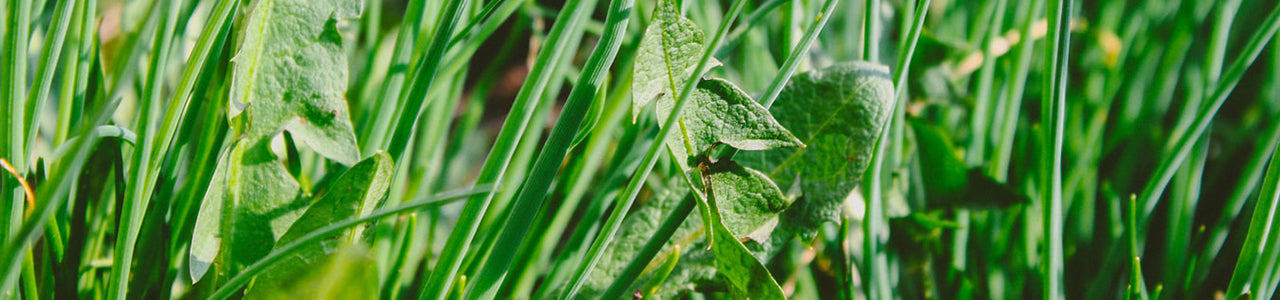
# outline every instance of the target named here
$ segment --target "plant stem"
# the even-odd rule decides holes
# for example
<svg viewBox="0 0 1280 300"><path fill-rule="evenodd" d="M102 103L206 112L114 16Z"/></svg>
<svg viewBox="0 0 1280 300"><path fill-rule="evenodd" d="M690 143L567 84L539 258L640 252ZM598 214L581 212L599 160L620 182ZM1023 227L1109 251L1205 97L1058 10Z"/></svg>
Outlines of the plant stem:
<svg viewBox="0 0 1280 300"><path fill-rule="evenodd" d="M570 0L564 7L573 9L568 13L561 13L555 22L547 40L548 44L539 51L538 58L528 73L536 77L527 80L518 93L512 109L475 182L478 186L507 181L504 176L511 161L517 145L529 124L531 116L542 101L544 91L554 72L550 68L559 67L569 52L565 46L567 38L575 38L580 35L582 26L595 4L595 0ZM450 290L467 251L495 194L481 194L470 197L466 202L438 260L436 267L429 276L425 276L420 299L429 300L437 300L444 299Z"/></svg>
<svg viewBox="0 0 1280 300"><path fill-rule="evenodd" d="M1046 64L1052 67L1050 76L1046 77L1045 86L1051 87L1045 90L1042 111L1047 127L1042 145L1041 160L1040 194L1045 214L1042 220L1045 234L1044 245L1047 259L1043 263L1043 273L1044 299L1061 299L1065 298L1064 279L1063 213L1062 192L1062 158L1067 96L1066 97L1069 50L1070 46L1070 27L1072 0L1061 0L1049 3L1048 12L1053 25L1049 27Z"/></svg>

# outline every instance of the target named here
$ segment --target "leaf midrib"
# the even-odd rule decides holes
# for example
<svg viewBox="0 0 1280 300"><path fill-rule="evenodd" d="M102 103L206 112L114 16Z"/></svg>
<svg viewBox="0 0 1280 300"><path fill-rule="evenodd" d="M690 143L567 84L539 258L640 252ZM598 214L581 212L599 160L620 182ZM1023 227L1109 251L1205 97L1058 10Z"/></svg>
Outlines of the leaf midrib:
<svg viewBox="0 0 1280 300"><path fill-rule="evenodd" d="M814 140L819 133L825 130L832 122L838 114L853 104L851 100L846 93L844 88L837 89L839 98L843 100L840 105L823 119L822 123L808 134L808 136L801 142L807 145L812 145ZM782 170L791 165L801 157L809 147L804 147L798 149L789 156L769 173L770 177L776 178Z"/></svg>

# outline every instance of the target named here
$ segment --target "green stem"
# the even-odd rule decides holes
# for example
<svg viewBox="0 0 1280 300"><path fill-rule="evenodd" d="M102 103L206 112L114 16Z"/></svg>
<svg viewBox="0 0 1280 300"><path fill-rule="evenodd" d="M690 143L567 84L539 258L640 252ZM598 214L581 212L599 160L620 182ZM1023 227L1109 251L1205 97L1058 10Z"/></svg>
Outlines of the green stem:
<svg viewBox="0 0 1280 300"><path fill-rule="evenodd" d="M1041 155L1040 193L1045 215L1043 219L1044 243L1047 258L1044 262L1042 278L1044 289L1044 299L1061 299L1065 298L1064 281L1064 267L1062 181L1062 157L1066 110L1066 94L1070 36L1070 24L1072 5L1072 0L1060 0L1049 4L1048 13L1053 25L1049 28L1046 63L1051 66L1051 75L1046 78L1045 86L1050 88L1045 90L1041 113L1045 118L1047 125Z"/></svg>
<svg viewBox="0 0 1280 300"><path fill-rule="evenodd" d="M397 121L389 144L382 145L391 157L398 161L403 159L410 142L416 132L417 122L423 115L426 102L431 99L425 99L439 73L441 62L447 50L457 22L463 12L462 8L468 6L471 0L450 0L442 13L442 17L437 24L433 39L424 57L418 61L409 91L400 97L394 119Z"/></svg>
<svg viewBox="0 0 1280 300"><path fill-rule="evenodd" d="M1280 27L1280 5L1271 11L1266 20L1250 38L1243 49L1242 55L1236 57L1221 80L1217 82L1209 102L1199 107L1195 117L1184 130L1175 131L1167 142L1156 170L1147 182L1140 194L1140 202L1143 206L1143 213L1139 215L1139 228L1146 228L1148 216L1152 214L1164 191L1176 171L1189 156L1196 140L1206 131L1218 111L1252 64ZM1185 109L1195 109L1198 107L1189 107Z"/></svg>
<svg viewBox="0 0 1280 300"><path fill-rule="evenodd" d="M40 65L37 70L35 83L26 103L25 113L30 119L26 121L26 142L35 141L39 130L40 118L42 114L39 110L44 107L53 80L53 76L58 67L59 57L63 51L63 46L69 26L72 20L72 12L76 5L73 0L66 0L58 2L55 12L54 23L46 38ZM34 143L27 143L23 157L31 157Z"/></svg>
<svg viewBox="0 0 1280 300"><path fill-rule="evenodd" d="M165 2L167 12L155 40L148 78L142 97L136 131L140 138L138 146L134 150L133 157L130 161L130 187L127 193L124 204L120 211L123 234L118 234L115 249L114 267L111 273L109 299L124 299L128 291L128 286L136 243L157 176L161 156L169 144L167 131L174 130L176 126L166 124L159 134L152 132L152 122L160 117L158 109L170 55L179 11L182 5L181 1ZM167 115L166 119L174 116Z"/></svg>
<svg viewBox="0 0 1280 300"><path fill-rule="evenodd" d="M517 145L529 124L531 116L542 101L544 91L554 73L552 69L561 65L561 61L570 53L566 46L568 38L575 38L580 35L582 27L595 5L595 0L570 0L564 7L573 9L568 13L561 13L555 22L547 39L548 44L540 50L538 57L529 73L534 76L521 87L507 119L500 130L498 136L475 182L478 186L503 182ZM474 195L467 200L437 262L436 267L429 276L425 276L420 299L431 300L444 299L450 291L467 252L486 212L494 198L495 193Z"/></svg>
<svg viewBox="0 0 1280 300"><path fill-rule="evenodd" d="M867 191L867 204L865 208L863 224L864 240L863 264L868 270L865 276L868 297L872 299L890 299L892 292L890 282L887 255L882 251L886 238L881 236L882 226L887 226L884 215L883 185L882 178L891 130L894 126L906 126L904 122L897 122L898 117L893 117L886 125L877 139L875 151L870 168L866 171L869 175L865 187ZM904 113L902 107L905 103L901 100L905 92L906 77L909 73L910 63L914 53L931 0L918 2L914 12L916 18L914 23L908 31L908 43L904 54L899 56L894 79L895 99L899 99L890 113L895 116Z"/></svg>

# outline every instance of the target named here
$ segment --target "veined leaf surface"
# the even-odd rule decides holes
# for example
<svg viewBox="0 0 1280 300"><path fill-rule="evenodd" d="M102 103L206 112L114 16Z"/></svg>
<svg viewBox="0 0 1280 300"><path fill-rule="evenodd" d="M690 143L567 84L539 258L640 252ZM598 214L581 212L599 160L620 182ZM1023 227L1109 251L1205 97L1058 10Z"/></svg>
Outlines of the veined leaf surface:
<svg viewBox="0 0 1280 300"><path fill-rule="evenodd" d="M837 220L841 203L859 182L871 159L876 139L886 122L893 104L894 90L887 66L864 62L838 65L798 75L780 94L777 102L770 110L780 124L787 128L805 144L805 148L782 148L765 151L745 152L737 156L738 161L747 166L763 170L781 186L789 186L798 178L803 196L783 214L782 224L785 230L801 235L804 239L811 239L822 222Z"/></svg>
<svg viewBox="0 0 1280 300"><path fill-rule="evenodd" d="M234 123L238 136L252 140L273 138L282 128L288 130L300 141L319 154L347 165L353 164L360 158L344 95L348 78L347 63L338 26L360 15L362 1L340 0L307 1L299 0L259 0L248 18L240 48L235 56L231 93L231 116L240 120Z"/></svg>

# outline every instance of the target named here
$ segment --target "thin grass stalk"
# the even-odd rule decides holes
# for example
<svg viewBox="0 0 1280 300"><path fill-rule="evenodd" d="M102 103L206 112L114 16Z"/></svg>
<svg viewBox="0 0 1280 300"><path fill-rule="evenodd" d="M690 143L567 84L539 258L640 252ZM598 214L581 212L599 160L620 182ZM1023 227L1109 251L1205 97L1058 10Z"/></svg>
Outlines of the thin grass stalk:
<svg viewBox="0 0 1280 300"><path fill-rule="evenodd" d="M397 106L397 110L393 119L397 122L391 130L392 134L389 144L381 145L391 157L399 161L403 158L408 149L408 144L416 133L417 123L424 113L424 106L429 99L425 98L430 90L440 70L440 65L449 47L449 42L453 35L456 24L463 12L462 8L468 6L471 0L455 0L447 3L437 24L432 41L425 55L417 63L408 91L401 94Z"/></svg>
<svg viewBox="0 0 1280 300"><path fill-rule="evenodd" d="M1243 209L1247 198L1256 190L1261 183L1268 159L1280 143L1280 121L1261 128L1259 143L1253 148L1253 154L1240 170L1241 176L1237 184L1225 201L1222 212L1209 228L1205 247L1201 252L1197 261L1202 264L1207 264L1215 261L1226 242L1227 237L1230 232L1232 225ZM1202 282L1208 277L1210 268L1197 268L1193 282ZM1272 60L1273 76L1280 79L1280 68L1273 68L1280 61ZM1280 48L1272 47L1271 59L1280 58ZM1269 97L1278 97L1273 94Z"/></svg>
<svg viewBox="0 0 1280 300"><path fill-rule="evenodd" d="M125 44L127 49L134 49L119 53L118 61L123 62L111 71L117 80L112 84L113 89L106 93L97 93L96 105L91 108L85 122L80 123L77 135L84 138L75 139L66 146L73 151L60 158L60 163L51 166L45 184L37 186L35 204L30 213L31 217L21 222L19 226L5 231L12 234L0 248L0 265L12 266L5 270L0 282L0 294L10 294L18 277L21 253L26 252L39 238L39 231L65 201L69 186L75 179L84 165L92 148L85 145L94 145L101 136L94 128L108 121L118 105L125 86L132 78L134 64L145 48L134 46L155 32L161 14L158 13L159 5L152 5L148 10L152 12L138 34L127 36ZM9 131L0 130L1 134ZM101 243L100 238L95 240ZM106 85L102 83L99 88Z"/></svg>
<svg viewBox="0 0 1280 300"><path fill-rule="evenodd" d="M553 70L547 69L560 66L560 62L569 51L564 46L566 38L575 38L580 35L582 25L589 16L590 10L596 5L594 0L584 3L580 0L571 0L564 7L573 9L568 13L561 13L554 24L548 38L549 43L539 51L538 57L529 73L534 76L521 87L508 118L500 130L498 137L476 179L476 185L482 185L503 182L520 138L529 124L531 116L542 101L542 96ZM474 195L467 200L437 262L436 268L425 279L420 299L442 300L451 288L466 253L476 233L484 215L495 195Z"/></svg>
<svg viewBox="0 0 1280 300"><path fill-rule="evenodd" d="M155 119L162 117L158 110L162 95L163 81L167 74L168 65L177 21L182 1L165 2L164 6L167 12L154 42L146 86L140 99L140 111L136 130L140 138L139 142L130 161L129 189L126 195L124 206L120 208L122 234L118 234L114 254L115 266L111 273L109 297L113 299L124 299L127 292L134 251L146 209L149 204L158 171L159 159L168 144L163 131L174 130L172 125L164 126L159 134L152 132Z"/></svg>
<svg viewBox="0 0 1280 300"><path fill-rule="evenodd" d="M659 142L645 138L656 129L651 123L655 119L641 119L625 131L615 144L622 145L633 145L633 147L618 147L604 170L609 170L604 177L604 184L600 185L602 189L591 197L579 217L580 221L554 258L554 263L543 285L548 287L538 291L534 298L541 299L549 298L551 293L563 292L551 288L563 286L576 275L569 268L577 268L586 258L582 253L589 250L588 238L595 237L604 224L603 214L620 196L620 191L639 165L650 143ZM627 110L626 114L630 114L628 104Z"/></svg>
<svg viewBox="0 0 1280 300"><path fill-rule="evenodd" d="M494 252L506 222L515 214L524 213L516 211L514 201L520 190L520 186L530 174L535 158L547 129L546 124L557 101L545 101L540 104L530 123L532 125L526 128L512 160L502 186L507 187L499 191L494 197L479 227L478 245L473 247L470 255L466 258L462 272L468 279L468 285L458 287L458 296L465 296L468 288L475 285L482 267L490 261L490 255ZM553 85L548 87L543 97L547 99L555 99L564 85ZM557 73L567 72L568 62L564 62L563 68L555 71ZM571 45L568 49L575 49L578 45ZM562 77L557 75L552 78Z"/></svg>
<svg viewBox="0 0 1280 300"><path fill-rule="evenodd" d="M1280 6L1276 6L1270 13L1263 24L1252 35L1241 51L1242 55L1237 56L1224 75L1216 84L1209 102L1200 107L1186 130L1175 131L1163 147L1164 151L1153 175L1146 183L1140 195L1144 213L1139 215L1139 226L1146 228L1147 223L1145 217L1151 215L1174 173L1186 160L1196 139L1206 131L1218 111L1249 68L1280 27Z"/></svg>
<svg viewBox="0 0 1280 300"><path fill-rule="evenodd" d="M511 284L505 284L498 297L515 297L519 295L531 295L545 290L532 291L538 275L553 267L553 255L565 236L573 232L567 231L571 221L579 221L578 227L591 227L585 219L599 220L596 218L586 218L576 214L581 207L589 189L608 190L599 186L597 175L603 176L608 174L597 174L615 142L614 137L625 116L630 114L630 87L632 80L631 66L634 59L637 43L631 43L629 47L621 49L614 64L620 67L613 76L606 79L596 100L604 103L593 129L589 131L588 138L572 148L579 148L576 155L570 154L570 161L566 164L567 176L563 176L553 189L564 195L555 207L545 206L540 213L538 223L533 227L544 234L529 237L534 245L523 248L517 261L525 264L516 269L518 281ZM553 286L552 275L542 279L542 286ZM638 16L634 6L628 13L634 22ZM578 134L588 134L587 130Z"/></svg>
<svg viewBox="0 0 1280 300"><path fill-rule="evenodd" d="M913 14L915 18L913 24L908 30L908 40L903 54L899 55L894 74L895 99L899 99L889 113L893 116L878 137L870 166L867 171L868 177L864 185L866 203L862 227L864 235L863 250L863 266L867 271L862 277L865 281L866 294L869 299L890 299L892 295L891 280L887 254L882 250L888 239L881 234L887 231L887 223L884 214L884 200L883 196L884 180L880 177L884 175L883 168L886 163L890 137L894 127L901 127L906 125L898 115L903 114L906 79L909 73L910 64L926 18L931 0L917 2ZM892 162L895 166L898 162ZM851 268L856 264L850 264Z"/></svg>
<svg viewBox="0 0 1280 300"><path fill-rule="evenodd" d="M26 147L23 157L33 157L32 153L39 128L41 114L39 110L44 108L53 80L54 73L58 68L60 55L64 52L63 45L66 39L68 28L73 20L72 13L78 1L70 0L59 1L55 9L55 15L52 20L53 24L48 31L41 57L41 61L37 68L35 81L26 102L25 115L30 117L26 122Z"/></svg>
<svg viewBox="0 0 1280 300"><path fill-rule="evenodd" d="M981 165L987 155L986 146L990 139L988 133L992 132L995 124L989 120L995 111L992 105L995 101L993 92L995 67L995 39L999 38L1002 20L1004 20L1007 4L1007 0L996 0L993 11L988 19L989 25L982 39L983 51L983 59L981 68L978 75L977 92L975 96L975 103L970 120L970 131L973 135L970 139L969 147L965 149L965 161L969 166ZM955 231L952 249L952 265L955 269L963 271L967 266L967 252L971 221L970 211L962 209L956 211L956 223L959 228Z"/></svg>
<svg viewBox="0 0 1280 300"><path fill-rule="evenodd" d="M26 123L24 119L26 92L27 71L26 67L30 20L29 16L31 1L10 0L7 7L4 41L4 70L0 72L0 79L4 85L4 96L0 98L0 107L10 112L0 116L0 141L8 145L0 146L0 157L9 160L15 169L23 175L26 171L25 164L24 127ZM15 235L18 228L13 225L23 222L25 197L17 180L9 175L0 175L0 219L0 238L11 243L15 241L9 237ZM0 296L12 297L17 278L6 276L4 282L0 282ZM15 259L7 263L6 273L18 273L20 263Z"/></svg>
<svg viewBox="0 0 1280 300"><path fill-rule="evenodd" d="M862 61L879 62L879 57L881 30L880 10L881 0L864 0L862 36Z"/></svg>
<svg viewBox="0 0 1280 300"><path fill-rule="evenodd" d="M72 122L76 114L81 113L88 84L88 75L93 66L94 46L97 42L95 16L97 1L92 0L78 2L79 7L74 14L76 23L72 26L68 44L72 46L64 49L68 52L62 57L67 68L62 72L61 77L62 84L59 96L57 128L56 126L52 145L60 145L66 141L71 130Z"/></svg>
<svg viewBox="0 0 1280 300"><path fill-rule="evenodd" d="M1263 297L1273 291L1258 290L1263 280L1269 280L1269 271L1278 267L1274 265L1266 265L1266 255L1280 252L1280 237L1276 236L1280 229L1280 220L1276 220L1280 205L1280 151L1275 151L1271 156L1263 186L1256 201L1247 236L1236 264L1226 294L1230 298L1241 297L1255 299L1268 299Z"/></svg>
<svg viewBox="0 0 1280 300"><path fill-rule="evenodd" d="M367 124L362 132L360 141L363 142L362 153L368 155L377 151L379 146L385 144L385 136L391 129L391 123L395 113L396 105L385 105L385 99L402 94L407 74L408 74L416 38L422 24L426 1L410 1L404 13L405 19L400 26L396 39L389 67L381 86L375 99L384 99L380 102L376 100L368 101L363 114L364 124Z"/></svg>
<svg viewBox="0 0 1280 300"><path fill-rule="evenodd" d="M1040 161L1040 194L1043 207L1046 211L1042 220L1044 229L1044 245L1047 259L1043 263L1042 278L1044 289L1044 299L1063 299L1065 295L1063 228L1064 220L1062 192L1062 158L1066 111L1068 73L1068 63L1070 44L1070 21L1072 14L1072 0L1060 0L1050 3L1047 14L1054 25L1050 26L1048 36L1046 64L1051 66L1051 75L1046 78L1045 86L1049 87L1045 92L1041 112L1047 122L1047 129L1044 133Z"/></svg>

